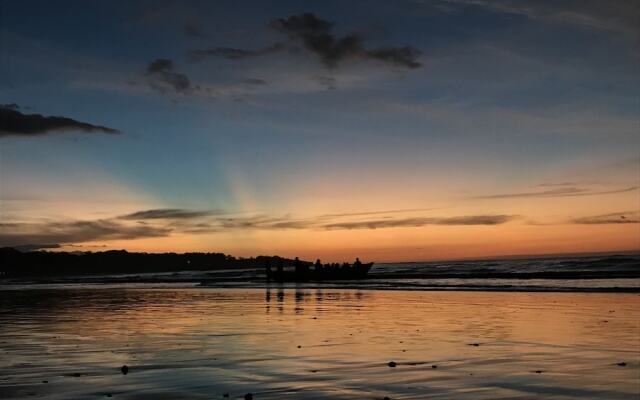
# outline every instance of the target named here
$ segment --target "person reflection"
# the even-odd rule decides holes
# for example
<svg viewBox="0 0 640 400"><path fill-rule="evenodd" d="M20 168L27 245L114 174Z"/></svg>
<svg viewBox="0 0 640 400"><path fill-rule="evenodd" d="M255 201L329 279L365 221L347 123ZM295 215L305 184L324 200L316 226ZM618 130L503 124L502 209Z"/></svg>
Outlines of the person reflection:
<svg viewBox="0 0 640 400"><path fill-rule="evenodd" d="M279 287L277 291L276 297L277 299L278 305L278 309L279 313L282 313L284 308L284 289L281 287Z"/></svg>

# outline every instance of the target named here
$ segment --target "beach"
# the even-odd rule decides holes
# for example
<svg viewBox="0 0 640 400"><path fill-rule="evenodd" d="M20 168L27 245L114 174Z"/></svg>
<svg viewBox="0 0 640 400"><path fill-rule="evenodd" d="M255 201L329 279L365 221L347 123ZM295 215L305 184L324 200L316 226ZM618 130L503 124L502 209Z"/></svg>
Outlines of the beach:
<svg viewBox="0 0 640 400"><path fill-rule="evenodd" d="M563 399L637 399L640 394L640 296L636 293L593 293L372 290L268 286L261 288L176 288L152 289L111 286L100 289L77 286L48 289L35 285L27 290L0 289L0 397L4 399L40 398L57 399L117 398L122 399L188 399L243 398L250 393L254 399L519 399L544 398Z"/></svg>

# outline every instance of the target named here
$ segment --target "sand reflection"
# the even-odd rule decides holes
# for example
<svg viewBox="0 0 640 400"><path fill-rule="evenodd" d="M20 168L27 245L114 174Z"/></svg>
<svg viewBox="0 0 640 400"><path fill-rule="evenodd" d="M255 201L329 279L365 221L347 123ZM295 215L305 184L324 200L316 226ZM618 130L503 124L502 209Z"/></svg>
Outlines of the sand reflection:
<svg viewBox="0 0 640 400"><path fill-rule="evenodd" d="M0 350L9 357L2 358L0 389L3 398L23 398L33 393L51 398L95 397L96 393L115 394L122 398L196 398L221 396L225 392L237 397L249 391L262 398L404 398L528 398L546 395L567 398L636 398L638 394L640 296L627 294L430 292L287 289L276 286L265 289L68 290L0 292ZM130 373L123 377L118 371L122 364L130 365ZM393 369L387 365L391 360L397 364Z"/></svg>

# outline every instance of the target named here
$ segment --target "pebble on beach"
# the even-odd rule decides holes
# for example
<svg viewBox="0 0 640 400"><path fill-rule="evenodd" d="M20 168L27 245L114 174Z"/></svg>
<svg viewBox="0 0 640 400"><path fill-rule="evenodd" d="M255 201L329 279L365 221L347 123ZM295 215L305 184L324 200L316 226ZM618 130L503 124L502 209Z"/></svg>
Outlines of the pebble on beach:
<svg viewBox="0 0 640 400"><path fill-rule="evenodd" d="M251 393L247 393L246 395L245 393L244 399L247 400L253 400L253 394Z"/></svg>
<svg viewBox="0 0 640 400"><path fill-rule="evenodd" d="M126 365L123 365L120 370L123 375L126 375L128 373L129 369L130 368Z"/></svg>
<svg viewBox="0 0 640 400"><path fill-rule="evenodd" d="M615 365L623 367L627 365L626 362L620 362Z"/></svg>
<svg viewBox="0 0 640 400"><path fill-rule="evenodd" d="M228 398L229 396L229 394L227 393L225 393L221 396L224 398Z"/></svg>
<svg viewBox="0 0 640 400"><path fill-rule="evenodd" d="M391 361L388 364L388 366L392 368L396 367L397 364L395 363L397 362Z"/></svg>

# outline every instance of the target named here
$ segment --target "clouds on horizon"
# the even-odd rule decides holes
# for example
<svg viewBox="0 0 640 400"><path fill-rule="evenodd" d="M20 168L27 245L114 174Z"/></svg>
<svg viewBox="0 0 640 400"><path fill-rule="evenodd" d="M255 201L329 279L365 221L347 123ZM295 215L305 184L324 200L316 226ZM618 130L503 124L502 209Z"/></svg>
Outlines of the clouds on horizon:
<svg viewBox="0 0 640 400"><path fill-rule="evenodd" d="M236 216L216 210L195 210L172 208L162 209L141 210L125 215L95 220L67 220L36 222L13 222L0 224L0 247L53 248L62 245L86 242L164 237L174 234L208 234L236 230L339 230L417 227L432 225L466 226L493 225L504 224L519 217L510 215L473 215L450 217L424 217L420 216L398 217L398 213L411 212L415 210L398 210L328 214L304 218L258 214L247 216Z"/></svg>
<svg viewBox="0 0 640 400"><path fill-rule="evenodd" d="M73 131L87 133L118 134L121 132L116 129L75 120L71 118L59 116L46 116L39 114L23 114L17 104L12 103L10 104L0 105L0 137L15 136L21 136L25 137L40 136L56 132L68 132Z"/></svg>
<svg viewBox="0 0 640 400"><path fill-rule="evenodd" d="M142 210L119 216L94 220L53 220L41 222L12 222L0 224L0 247L12 247L32 250L36 249L57 248L85 242L119 240L128 240L171 236L175 234L212 234L231 231L249 231L314 230L318 231L349 230L369 230L399 228L415 228L429 226L491 226L502 225L525 217L517 215L497 214L462 215L458 216L424 216L418 215L402 216L398 214L428 211L434 209L415 209L325 214L304 218L296 218L288 215L278 216L263 214L255 214L247 216L232 216L233 212L226 212L219 210L196 210L176 208ZM533 224L542 226L564 224L589 225L618 224L639 224L640 220L637 212L627 211L580 217L546 224Z"/></svg>

